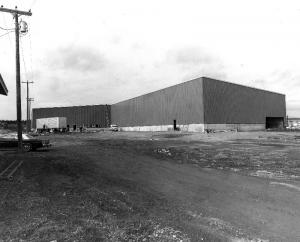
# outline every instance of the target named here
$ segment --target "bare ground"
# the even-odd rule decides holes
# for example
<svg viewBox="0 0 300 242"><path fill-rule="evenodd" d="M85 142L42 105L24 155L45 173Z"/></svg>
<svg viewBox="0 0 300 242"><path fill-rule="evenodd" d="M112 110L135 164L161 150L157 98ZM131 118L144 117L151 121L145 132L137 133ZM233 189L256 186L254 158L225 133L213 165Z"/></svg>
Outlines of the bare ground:
<svg viewBox="0 0 300 242"><path fill-rule="evenodd" d="M23 160L24 162L12 181L0 180L0 240L7 241L168 241L300 241L300 133L268 132L200 134L174 133L118 133L103 132L88 134L54 135L48 136L55 145L47 151L32 152L24 154L18 154L13 151L0 151L0 166L1 170L13 160Z"/></svg>

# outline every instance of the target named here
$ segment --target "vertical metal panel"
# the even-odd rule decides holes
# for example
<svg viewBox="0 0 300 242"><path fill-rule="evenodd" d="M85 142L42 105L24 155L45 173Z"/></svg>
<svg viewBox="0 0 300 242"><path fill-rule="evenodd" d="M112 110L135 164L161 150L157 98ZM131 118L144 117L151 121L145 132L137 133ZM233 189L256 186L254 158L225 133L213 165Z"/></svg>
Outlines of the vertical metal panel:
<svg viewBox="0 0 300 242"><path fill-rule="evenodd" d="M164 125L173 124L173 120L177 120L177 124L182 124L203 123L202 80L201 78L177 85L154 92L115 104L111 106L111 113L112 123L122 126L137 126L160 125Z"/></svg>
<svg viewBox="0 0 300 242"><path fill-rule="evenodd" d="M111 106L110 105L106 105L106 112L108 113L106 113L108 117L108 121L107 119L106 123L108 126L111 122Z"/></svg>
<svg viewBox="0 0 300 242"><path fill-rule="evenodd" d="M95 125L96 123L96 107L94 106L92 106L91 110L92 116L91 121L91 125Z"/></svg>
<svg viewBox="0 0 300 242"><path fill-rule="evenodd" d="M205 124L218 124L227 123L236 124L240 123L245 124L257 124L265 123L267 117L286 117L286 112L285 95L267 91L235 84L207 78L203 78L204 115Z"/></svg>
<svg viewBox="0 0 300 242"><path fill-rule="evenodd" d="M40 118L55 117L67 117L67 123L71 128L74 124L78 127L83 126L81 125L88 126L93 124L97 124L101 127L106 127L111 125L106 123L105 114L106 116L106 105L94 105L90 106L83 106L63 107L45 108L41 108L33 109L33 127L36 128L36 119Z"/></svg>

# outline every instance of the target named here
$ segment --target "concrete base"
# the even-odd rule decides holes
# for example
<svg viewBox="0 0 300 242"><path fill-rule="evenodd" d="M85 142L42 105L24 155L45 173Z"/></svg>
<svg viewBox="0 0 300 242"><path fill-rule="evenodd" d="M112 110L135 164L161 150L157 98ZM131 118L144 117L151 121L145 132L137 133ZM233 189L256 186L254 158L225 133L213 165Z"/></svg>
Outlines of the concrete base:
<svg viewBox="0 0 300 242"><path fill-rule="evenodd" d="M172 131L173 129L173 125L158 125L156 126L143 126L125 127L120 127L120 131L154 131L152 132L159 131ZM184 125L177 125L177 129L178 127L180 131L193 132L204 132L204 124L188 124Z"/></svg>
<svg viewBox="0 0 300 242"><path fill-rule="evenodd" d="M226 130L247 131L258 131L265 130L265 124L188 124L184 125L177 125L177 127L180 131L191 132L203 132L206 130ZM124 127L120 127L120 131L150 131L154 132L158 131L172 131L173 129L173 125L157 125L155 126L142 126Z"/></svg>
<svg viewBox="0 0 300 242"><path fill-rule="evenodd" d="M205 130L229 130L246 131L258 131L265 130L265 124L205 124Z"/></svg>

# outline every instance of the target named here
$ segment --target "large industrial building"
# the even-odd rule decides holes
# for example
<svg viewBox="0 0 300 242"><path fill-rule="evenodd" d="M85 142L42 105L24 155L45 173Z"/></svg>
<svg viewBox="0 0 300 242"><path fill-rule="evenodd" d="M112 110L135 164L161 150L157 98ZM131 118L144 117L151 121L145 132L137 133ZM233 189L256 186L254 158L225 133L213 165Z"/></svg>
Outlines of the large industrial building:
<svg viewBox="0 0 300 242"><path fill-rule="evenodd" d="M179 130L195 132L202 132L206 130L234 129L239 131L258 130L263 130L267 128L279 128L284 127L285 123L286 112L285 95L263 90L217 80L205 77L201 77L196 79L173 86L150 93L124 101L111 105L82 106L78 107L65 107L33 109L33 126L37 118L56 117L67 117L67 122L70 127L76 126L95 127L107 127L111 124L115 124L119 126L121 130L128 131L158 131Z"/></svg>

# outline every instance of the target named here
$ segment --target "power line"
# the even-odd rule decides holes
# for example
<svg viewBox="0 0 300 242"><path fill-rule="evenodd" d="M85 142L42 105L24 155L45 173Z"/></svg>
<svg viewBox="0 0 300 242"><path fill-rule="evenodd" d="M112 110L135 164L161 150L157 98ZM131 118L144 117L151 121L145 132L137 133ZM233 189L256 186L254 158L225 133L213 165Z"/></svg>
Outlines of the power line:
<svg viewBox="0 0 300 242"><path fill-rule="evenodd" d="M28 79L27 70L24 56L23 43L23 42L20 37L20 46L22 58L23 66L24 66L24 70L25 78Z"/></svg>
<svg viewBox="0 0 300 242"><path fill-rule="evenodd" d="M6 20L3 12L1 12L2 14L2 16L5 26L7 26ZM13 45L10 35L8 35L9 41L12 48Z"/></svg>
<svg viewBox="0 0 300 242"><path fill-rule="evenodd" d="M2 37L11 33L15 31L10 31L4 34L0 35L0 37Z"/></svg>
<svg viewBox="0 0 300 242"><path fill-rule="evenodd" d="M31 75L32 79L36 80L35 79L35 78L33 70L33 59L32 48L31 33L30 31L28 36L29 40L29 49L30 59L30 63Z"/></svg>
<svg viewBox="0 0 300 242"><path fill-rule="evenodd" d="M14 30L14 28L11 28L7 29L9 28L4 28L0 26L0 29L7 31Z"/></svg>

